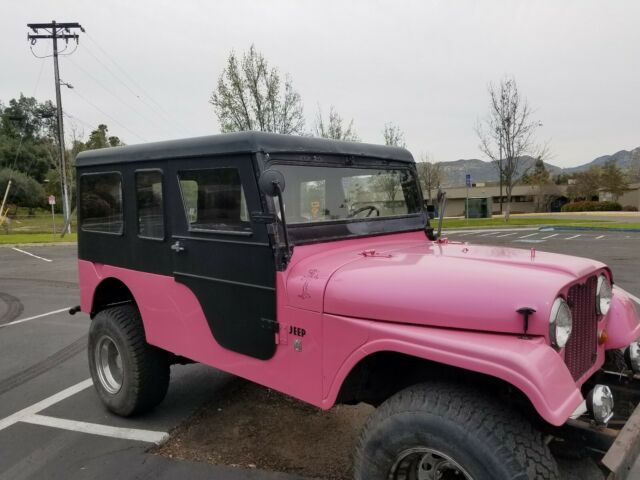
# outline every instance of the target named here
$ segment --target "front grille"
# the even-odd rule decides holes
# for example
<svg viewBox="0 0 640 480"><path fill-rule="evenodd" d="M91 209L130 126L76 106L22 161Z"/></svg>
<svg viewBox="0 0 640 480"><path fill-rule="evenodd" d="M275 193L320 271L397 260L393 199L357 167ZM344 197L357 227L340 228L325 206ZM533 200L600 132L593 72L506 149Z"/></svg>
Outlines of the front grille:
<svg viewBox="0 0 640 480"><path fill-rule="evenodd" d="M597 283L597 278L593 275L583 284L576 284L569 289L567 301L572 313L573 323L573 330L565 348L565 361L570 372L576 381L589 370L595 362L597 353L597 325L598 321L595 302Z"/></svg>

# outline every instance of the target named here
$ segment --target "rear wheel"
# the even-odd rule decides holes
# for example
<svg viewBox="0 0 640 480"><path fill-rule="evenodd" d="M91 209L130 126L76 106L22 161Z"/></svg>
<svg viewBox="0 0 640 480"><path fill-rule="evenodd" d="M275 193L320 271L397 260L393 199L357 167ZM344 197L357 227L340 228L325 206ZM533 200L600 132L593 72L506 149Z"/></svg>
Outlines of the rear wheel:
<svg viewBox="0 0 640 480"><path fill-rule="evenodd" d="M167 352L150 345L145 340L144 329L139 313L133 305L123 305L100 311L93 320L90 328L88 353L90 370L94 385L102 401L109 410L121 416L127 416L151 410L163 400L168 388L170 373L169 358Z"/></svg>
<svg viewBox="0 0 640 480"><path fill-rule="evenodd" d="M356 452L355 465L355 480L493 480L558 479L557 465L541 436L521 415L467 388L446 384L425 384L411 387L398 393L382 404L369 421L363 432Z"/></svg>

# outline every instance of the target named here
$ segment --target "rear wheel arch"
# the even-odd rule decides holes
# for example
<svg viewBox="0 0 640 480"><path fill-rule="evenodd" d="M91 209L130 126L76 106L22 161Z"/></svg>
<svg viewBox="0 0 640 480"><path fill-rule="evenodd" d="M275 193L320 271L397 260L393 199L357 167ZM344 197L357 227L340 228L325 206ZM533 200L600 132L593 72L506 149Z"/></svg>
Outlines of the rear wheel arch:
<svg viewBox="0 0 640 480"><path fill-rule="evenodd" d="M113 306L121 305L130 303L136 305L135 297L131 291L124 282L117 278L113 277L107 277L100 282L95 289L93 295L90 314L92 318L100 311Z"/></svg>

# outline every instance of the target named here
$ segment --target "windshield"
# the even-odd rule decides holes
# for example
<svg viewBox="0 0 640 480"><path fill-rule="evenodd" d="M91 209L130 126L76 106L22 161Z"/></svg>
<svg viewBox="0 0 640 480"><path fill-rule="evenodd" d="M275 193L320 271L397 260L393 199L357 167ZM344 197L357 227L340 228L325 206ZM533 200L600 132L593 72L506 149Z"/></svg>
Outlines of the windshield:
<svg viewBox="0 0 640 480"><path fill-rule="evenodd" d="M330 167L311 165L298 165L285 164L275 167L283 173L286 181L286 187L283 195L288 225L328 222L374 220L415 214L421 211L420 195L413 171L408 168L387 169L377 168Z"/></svg>

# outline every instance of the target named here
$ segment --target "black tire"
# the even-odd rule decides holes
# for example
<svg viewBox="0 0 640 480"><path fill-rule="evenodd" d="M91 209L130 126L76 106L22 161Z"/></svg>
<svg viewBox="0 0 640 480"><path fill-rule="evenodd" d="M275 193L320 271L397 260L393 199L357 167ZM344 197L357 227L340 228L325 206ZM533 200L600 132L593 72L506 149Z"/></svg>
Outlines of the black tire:
<svg viewBox="0 0 640 480"><path fill-rule="evenodd" d="M441 478L465 478L464 472L474 480L557 480L559 476L557 465L539 432L518 413L498 404L497 398L491 399L462 386L446 384L423 384L410 387L398 393L382 404L372 416L365 427L356 450L354 476L356 480L386 480L394 478L390 473L403 454L413 450L427 449L442 454L439 458L448 458L464 470L460 475L449 471ZM416 473L396 478L420 479ZM420 468L432 468L425 463Z"/></svg>
<svg viewBox="0 0 640 480"><path fill-rule="evenodd" d="M145 412L151 410L163 400L168 389L170 374L169 356L166 352L147 343L145 339L144 328L137 308L131 305L122 305L100 311L93 320L89 331L88 352L90 370L94 385L102 401L109 410L121 416L128 416ZM113 345L117 348L119 367L113 368L119 373L110 377L112 381L104 380L104 368L99 371L98 365L107 355L100 356L96 351L105 345L113 351ZM117 377L120 381L113 381Z"/></svg>

